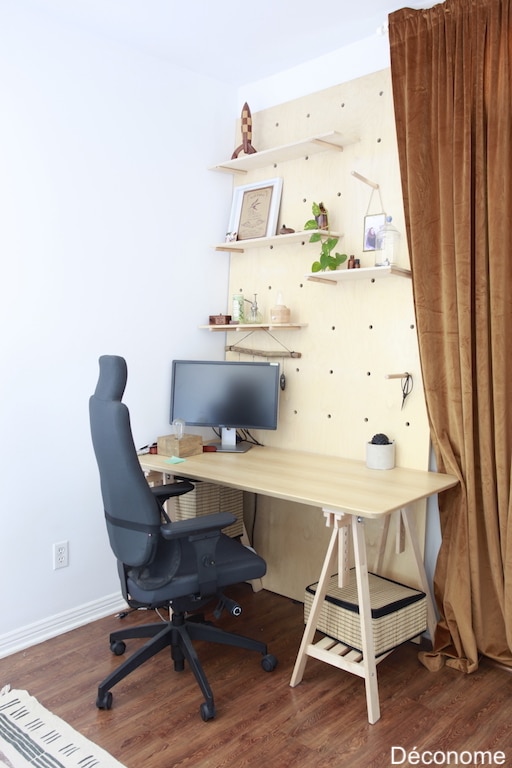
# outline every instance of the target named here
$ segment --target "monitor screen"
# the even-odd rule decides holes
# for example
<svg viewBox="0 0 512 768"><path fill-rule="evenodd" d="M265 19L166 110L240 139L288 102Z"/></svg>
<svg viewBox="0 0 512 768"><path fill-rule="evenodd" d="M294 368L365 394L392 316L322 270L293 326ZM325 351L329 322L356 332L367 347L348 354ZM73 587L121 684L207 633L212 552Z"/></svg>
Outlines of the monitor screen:
<svg viewBox="0 0 512 768"><path fill-rule="evenodd" d="M236 441L236 429L260 429L277 430L279 387L279 364L266 362L205 361L174 360L172 366L171 411L170 415L171 423L176 419L181 419L189 426L218 428L221 432L222 440L216 447L220 450L243 451L249 448L251 444L243 445Z"/></svg>

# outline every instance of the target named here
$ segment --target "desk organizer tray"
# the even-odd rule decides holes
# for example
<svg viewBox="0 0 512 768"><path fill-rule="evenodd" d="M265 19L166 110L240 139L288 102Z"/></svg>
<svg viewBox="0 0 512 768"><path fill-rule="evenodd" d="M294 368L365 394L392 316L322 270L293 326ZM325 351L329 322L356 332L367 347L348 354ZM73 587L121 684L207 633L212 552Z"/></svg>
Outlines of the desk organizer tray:
<svg viewBox="0 0 512 768"><path fill-rule="evenodd" d="M203 481L191 480L195 487L194 490L175 498L176 520L182 520L219 512L231 512L237 519L233 524L223 529L223 533L233 538L241 537L243 533L243 491L226 487Z"/></svg>
<svg viewBox="0 0 512 768"><path fill-rule="evenodd" d="M369 582L372 623L376 657L421 634L427 627L427 609L425 593L391 580L369 573ZM354 569L351 569L349 585L339 588L337 574L331 577L317 627L323 633L361 652L362 646L356 578ZM317 585L316 583L307 587L305 592L304 615L307 623Z"/></svg>

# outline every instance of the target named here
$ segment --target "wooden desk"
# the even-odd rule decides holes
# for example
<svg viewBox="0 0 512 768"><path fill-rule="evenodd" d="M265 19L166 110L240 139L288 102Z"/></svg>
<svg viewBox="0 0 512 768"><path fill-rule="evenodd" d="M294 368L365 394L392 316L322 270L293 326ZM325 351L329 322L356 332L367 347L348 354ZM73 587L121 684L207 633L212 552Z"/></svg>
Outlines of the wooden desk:
<svg viewBox="0 0 512 768"><path fill-rule="evenodd" d="M265 447L254 447L245 454L209 453L190 457L180 464L172 464L165 456L147 454L139 458L144 469L198 479L277 498L321 508L332 531L324 563L290 683L292 687L301 682L309 655L364 678L369 722L374 724L380 716L374 644L371 628L371 613L364 525L365 518L388 518L391 513L398 509L410 540L422 588L427 596L429 630L433 638L436 621L433 602L423 563L423 558L410 505L456 485L458 481L455 476L398 467L387 471L369 470L363 462L336 457ZM363 651L362 658L354 660L353 655L339 644L328 650L312 643L331 574L338 572L340 585L343 585L349 566L346 554L350 531L352 535L358 593Z"/></svg>

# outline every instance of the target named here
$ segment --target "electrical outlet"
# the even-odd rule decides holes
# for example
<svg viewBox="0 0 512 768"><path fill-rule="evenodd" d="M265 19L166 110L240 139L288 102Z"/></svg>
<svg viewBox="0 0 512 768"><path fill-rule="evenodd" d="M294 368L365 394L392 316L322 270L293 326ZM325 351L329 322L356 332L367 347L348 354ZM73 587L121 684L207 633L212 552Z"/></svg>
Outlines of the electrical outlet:
<svg viewBox="0 0 512 768"><path fill-rule="evenodd" d="M53 543L53 568L54 570L66 567L69 565L69 541L61 541L63 542Z"/></svg>

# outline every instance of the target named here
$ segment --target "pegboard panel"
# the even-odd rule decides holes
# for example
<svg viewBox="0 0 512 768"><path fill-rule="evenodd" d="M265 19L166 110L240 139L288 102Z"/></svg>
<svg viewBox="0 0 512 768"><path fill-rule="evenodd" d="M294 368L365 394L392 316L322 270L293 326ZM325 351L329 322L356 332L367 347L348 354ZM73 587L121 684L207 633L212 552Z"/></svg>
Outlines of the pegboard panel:
<svg viewBox="0 0 512 768"><path fill-rule="evenodd" d="M291 311L291 321L308 324L299 331L254 332L242 340L245 347L274 350L285 349L302 353L298 359L284 357L279 360L286 376L286 389L281 393L278 431L256 433L263 444L364 459L366 442L377 432L383 432L396 441L396 463L401 466L427 470L429 457L429 431L420 368L411 279L397 276L346 281L331 285L308 281L305 277L319 253L319 245L304 242L260 246L241 253L217 254L217 258L230 258L230 295L241 291L246 298L256 295L265 322L280 292ZM328 210L331 230L343 233L336 250L359 258L362 267L374 265L375 253L363 251L365 214L386 212L402 235L397 265L409 268L398 160L390 72L386 70L253 114L253 145L260 151L335 130L351 140L341 152L326 152L257 169L234 179L234 184L246 184L279 176L284 180L279 222L300 232L311 215L311 203L323 201ZM386 557L388 575L405 579L409 566L408 556ZM413 391L402 404L401 379L387 379L385 375L408 372L413 376ZM283 542L266 540L263 555L277 566ZM284 593L303 600L303 584L290 579ZM278 530L287 524L273 515L271 502L266 501L265 514ZM353 170L380 186L379 193L352 175ZM241 344L242 334L228 332L226 344ZM227 359L252 359L229 351Z"/></svg>

